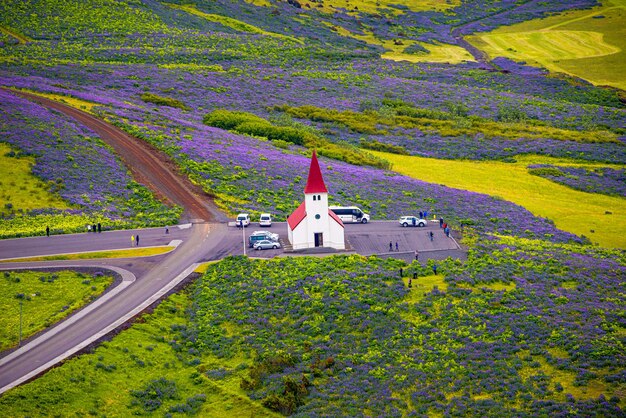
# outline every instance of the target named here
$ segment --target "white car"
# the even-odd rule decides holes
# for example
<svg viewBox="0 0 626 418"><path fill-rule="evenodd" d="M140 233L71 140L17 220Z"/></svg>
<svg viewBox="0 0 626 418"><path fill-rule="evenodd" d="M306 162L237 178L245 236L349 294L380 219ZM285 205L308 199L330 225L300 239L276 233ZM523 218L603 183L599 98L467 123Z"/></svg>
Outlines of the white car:
<svg viewBox="0 0 626 418"><path fill-rule="evenodd" d="M272 223L272 219L270 214L268 213L264 213L260 215L259 226L271 227Z"/></svg>
<svg viewBox="0 0 626 418"><path fill-rule="evenodd" d="M400 225L404 227L414 226L417 227L424 227L427 225L427 221L424 219L419 218L415 216L402 216L399 220Z"/></svg>
<svg viewBox="0 0 626 418"><path fill-rule="evenodd" d="M250 224L250 218L249 214L245 213L241 213L237 215L236 222L236 226L241 227L241 226L246 227Z"/></svg>
<svg viewBox="0 0 626 418"><path fill-rule="evenodd" d="M263 235L268 236L270 240L277 241L279 240L279 234L270 232L271 231L260 230L262 231L255 231L251 234L252 236L257 235Z"/></svg>
<svg viewBox="0 0 626 418"><path fill-rule="evenodd" d="M281 247L280 243L278 242L267 240L262 240L255 243L254 242L254 247L256 250L271 249L277 249Z"/></svg>

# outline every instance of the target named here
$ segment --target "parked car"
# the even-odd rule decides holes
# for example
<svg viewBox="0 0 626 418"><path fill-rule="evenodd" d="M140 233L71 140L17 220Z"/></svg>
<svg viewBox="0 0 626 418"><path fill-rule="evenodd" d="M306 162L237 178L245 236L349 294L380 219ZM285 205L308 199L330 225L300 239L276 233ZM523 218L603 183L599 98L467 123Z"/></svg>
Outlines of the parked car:
<svg viewBox="0 0 626 418"><path fill-rule="evenodd" d="M249 247L252 248L257 243L265 240L278 243L279 238L279 234L271 233L267 231L255 231L248 237L249 243Z"/></svg>
<svg viewBox="0 0 626 418"><path fill-rule="evenodd" d="M241 213L237 215L236 222L236 226L241 227L241 226L246 227L250 224L250 218L249 214L245 213Z"/></svg>
<svg viewBox="0 0 626 418"><path fill-rule="evenodd" d="M277 241L279 240L279 234L264 230L257 230L259 231L255 231L250 235L265 235L269 237L268 239L270 240Z"/></svg>
<svg viewBox="0 0 626 418"><path fill-rule="evenodd" d="M271 249L277 249L281 247L280 243L278 242L267 240L261 240L254 243L254 247L256 250Z"/></svg>
<svg viewBox="0 0 626 418"><path fill-rule="evenodd" d="M268 213L264 213L260 215L259 226L262 226L271 227L272 223L272 219L270 214Z"/></svg>
<svg viewBox="0 0 626 418"><path fill-rule="evenodd" d="M419 218L415 216L402 216L399 220L400 225L404 227L414 226L417 227L424 227L427 225L427 221L425 219Z"/></svg>

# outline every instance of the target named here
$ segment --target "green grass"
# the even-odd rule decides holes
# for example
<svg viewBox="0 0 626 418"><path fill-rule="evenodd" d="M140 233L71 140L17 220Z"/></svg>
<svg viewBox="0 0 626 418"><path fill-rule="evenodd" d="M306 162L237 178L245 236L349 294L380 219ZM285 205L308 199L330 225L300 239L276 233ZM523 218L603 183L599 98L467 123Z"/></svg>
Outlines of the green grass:
<svg viewBox="0 0 626 418"><path fill-rule="evenodd" d="M526 166L537 163L570 165L577 165L573 162L546 157L532 156L517 157L517 163L508 163L492 161L473 161L441 160L419 157L398 155L371 151L374 155L386 159L393 164L393 171L418 179L447 186L496 196L524 207L534 214L553 220L557 228L579 235L586 235L593 242L608 248L626 248L626 199L577 191L542 178L529 174ZM590 164L578 164L582 166L601 166ZM613 166L620 168L624 166Z"/></svg>
<svg viewBox="0 0 626 418"><path fill-rule="evenodd" d="M411 277L412 287L410 292L405 299L406 302L411 303L416 303L422 300L426 294L431 292L435 287L441 291L445 291L448 287L445 281L445 276L440 274L421 277L418 277L417 280L412 280L412 275ZM409 277L404 277L403 280L408 289Z"/></svg>
<svg viewBox="0 0 626 418"><path fill-rule="evenodd" d="M163 416L173 406L183 404L193 395L206 394L197 416L227 416L254 417L277 416L250 399L239 386L240 379L239 372L219 381L211 380L205 376L204 372L222 367L234 368L241 363L235 359L226 360L204 355L200 362L181 345L176 342L182 340L180 333L186 329L187 323L185 312L191 304L186 292L181 292L170 297L157 307L153 314L145 316L132 327L116 336L112 341L102 344L94 352L67 361L60 367L52 369L39 379L9 391L0 398L0 408L5 416L53 416L62 411L72 415L127 416L147 414L140 405L131 406L134 399L131 392L145 390L149 382L162 378L176 385L176 399L164 399L162 405L153 412L157 416Z"/></svg>
<svg viewBox="0 0 626 418"><path fill-rule="evenodd" d="M585 79L597 85L607 85L626 90L626 12L626 0L608 0L600 7L588 10L570 12L500 28L488 33L468 37L468 41L485 51L491 57L504 56L517 61L525 61L531 64L542 66L554 72L562 72Z"/></svg>
<svg viewBox="0 0 626 418"><path fill-rule="evenodd" d="M15 270L0 273L0 304L3 308L3 313L0 317L0 350L5 350L17 345L19 340L19 302L18 295L23 295L23 320L22 339L26 338L54 324L99 296L114 280L111 276L100 275L96 276L89 274L66 271L47 272L37 271Z"/></svg>
<svg viewBox="0 0 626 418"><path fill-rule="evenodd" d="M161 246L157 247L153 247L137 248L121 250L99 251L95 251L79 253L65 254L22 258L6 259L0 260L0 263L7 262L28 262L62 260L102 259L115 258L145 257L163 254L172 251L175 247L167 246Z"/></svg>
<svg viewBox="0 0 626 418"><path fill-rule="evenodd" d="M49 192L46 184L31 174L31 168L34 163L34 158L23 156L16 152L12 151L9 145L0 142L0 172L3 176L0 180L0 214L7 215L19 211L29 211L34 209L47 208L66 209L70 207L59 197Z"/></svg>

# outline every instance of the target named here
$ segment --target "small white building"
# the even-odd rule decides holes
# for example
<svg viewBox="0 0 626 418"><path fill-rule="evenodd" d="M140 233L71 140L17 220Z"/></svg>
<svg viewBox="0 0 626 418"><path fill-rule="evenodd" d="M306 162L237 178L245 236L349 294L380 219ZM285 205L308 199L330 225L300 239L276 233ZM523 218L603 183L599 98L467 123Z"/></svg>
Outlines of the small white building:
<svg viewBox="0 0 626 418"><path fill-rule="evenodd" d="M328 209L328 192L323 180L315 150L312 156L307 182L304 190L305 200L288 218L288 238L294 250L322 247L327 247L341 250L345 249L344 226L336 214Z"/></svg>

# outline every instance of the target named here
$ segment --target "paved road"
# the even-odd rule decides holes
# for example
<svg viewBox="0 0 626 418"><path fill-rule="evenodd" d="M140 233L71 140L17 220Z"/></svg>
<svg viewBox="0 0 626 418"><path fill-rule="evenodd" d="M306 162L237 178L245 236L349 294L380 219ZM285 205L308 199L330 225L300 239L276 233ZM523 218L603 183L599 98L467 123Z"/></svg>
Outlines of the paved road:
<svg viewBox="0 0 626 418"><path fill-rule="evenodd" d="M211 200L180 174L166 156L145 143L106 123L86 113L62 104L25 93L15 93L48 107L63 112L91 129L116 150L133 174L134 178L168 201L184 207L184 218L195 222L178 248L151 265L129 285L113 297L109 297L86 310L68 327L62 329L55 327L32 341L30 345L14 352L0 360L0 394L62 360L124 323L144 309L189 275L198 259L202 259L206 253L212 253L220 239L221 225L204 223L224 218ZM43 237L39 240L9 240L0 250L3 257L50 254L50 248L54 248L54 252L73 252L77 249L102 248L95 244L102 244L104 248L124 248L123 240L119 241L123 234L130 244L130 233L121 233L81 234L69 237ZM165 240L153 231L141 231L140 245L147 245L152 241ZM210 233L218 238L207 239ZM29 254L31 248L36 254Z"/></svg>
<svg viewBox="0 0 626 418"><path fill-rule="evenodd" d="M191 224L169 227L169 234L165 234L165 228L154 228L138 230L110 231L99 234L90 233L45 237L24 238L0 241L0 258L26 257L53 254L131 248L130 236L140 234L140 246L162 246L186 240L191 232ZM403 258L405 253L413 254L416 249L426 257L427 253L435 253L460 250L453 230L451 237L447 237L435 222L423 228L411 227L403 228L395 221L373 221L367 224L345 224L345 231L348 248L346 252L353 252L364 255L388 255ZM287 244L287 224L283 222L275 222L271 228L254 225L243 229L223 224L211 224L216 231L219 226L219 234L215 233L209 239L216 242L211 252L205 251L199 255L198 262L220 259L229 255L240 255L244 253L244 242L246 254L250 256L268 258L280 255L319 254L319 251L286 252L281 249L257 251L247 246L247 239L255 230L267 230L279 234L281 243ZM432 242L429 237L431 230L435 236ZM102 260L107 263L115 263L115 260ZM393 250L389 251L389 242L392 242ZM398 251L394 250L397 241ZM326 252L326 254L342 252Z"/></svg>
<svg viewBox="0 0 626 418"><path fill-rule="evenodd" d="M63 359L121 325L162 296L190 273L189 266L194 266L199 254L210 253L217 242L208 241L209 224L198 224L191 227L191 232L180 246L146 273L139 277L122 291L68 327L59 331L54 329L40 337L43 341L34 340L28 349L21 349L7 361L4 359L0 360L0 393L5 391L44 369Z"/></svg>

